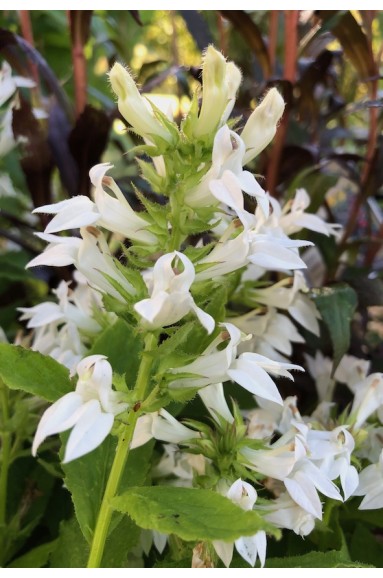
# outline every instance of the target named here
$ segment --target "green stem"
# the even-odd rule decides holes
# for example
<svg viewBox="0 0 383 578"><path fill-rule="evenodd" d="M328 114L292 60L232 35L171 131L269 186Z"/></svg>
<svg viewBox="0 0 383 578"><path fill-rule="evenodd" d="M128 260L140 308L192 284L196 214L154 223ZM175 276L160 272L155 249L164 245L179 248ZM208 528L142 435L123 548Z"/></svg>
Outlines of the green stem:
<svg viewBox="0 0 383 578"><path fill-rule="evenodd" d="M117 492L118 488L130 451L130 447L139 413L132 408L128 415L128 423L120 435L114 459L99 512L92 543L87 568L96 568L100 567L113 511L110 502ZM146 392L149 382L151 369L153 361L152 357L144 354L155 346L156 338L154 334L147 334L145 341L145 349L140 366L134 391L135 391L137 400L141 400L145 398Z"/></svg>
<svg viewBox="0 0 383 578"><path fill-rule="evenodd" d="M8 392L7 388L0 378L0 401L2 412L2 422L3 430L1 438L1 460L0 483L0 528L5 526L6 522L6 511L7 497L8 477L9 468L11 461L11 432L5 430L8 426L9 414L9 405ZM1 544L0 545L0 565L3 565L6 550L5 543ZM6 538L6 532L2 533L5 542Z"/></svg>

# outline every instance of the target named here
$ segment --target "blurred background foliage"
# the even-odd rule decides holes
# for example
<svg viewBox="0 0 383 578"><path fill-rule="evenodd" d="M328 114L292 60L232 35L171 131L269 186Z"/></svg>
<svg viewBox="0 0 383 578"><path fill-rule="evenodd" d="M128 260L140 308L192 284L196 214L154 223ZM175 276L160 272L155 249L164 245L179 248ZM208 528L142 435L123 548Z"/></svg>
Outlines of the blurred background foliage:
<svg viewBox="0 0 383 578"><path fill-rule="evenodd" d="M150 195L129 151L137 141L119 114L106 76L109 69L116 59L131 68L144 93L162 108L170 108L177 119L188 110L192 93L200 82L201 55L211 42L242 69L243 81L233 114L243 124L267 88L277 85L286 100L286 110L273 143L252 163L251 171L264 176L263 185L275 197L289 199L298 187L306 188L312 200L310 211L323 211L330 222L341 222L344 228L341 240L311 235L320 252L306 253L312 287L344 281L357 293L358 305L352 328L351 353L372 359L374 371L383 371L382 323L383 319L382 245L383 233L383 174L382 99L383 11L97 11L4 11L0 12L0 58L12 65L13 73L33 79L37 85L32 89L20 88L12 113L13 136L21 142L8 154L0 157L0 324L9 340L20 339L21 326L16 308L32 306L44 300L61 279L71 279L70 269L56 268L25 271L25 264L45 246L33 233L44 229L46 216L30 217L31 209L79 194L90 195L89 168L99 162L113 162L115 179L137 209L133 186ZM12 479L27 477L29 485L22 496L12 494L7 515L14 521L13 531L7 530L7 553L1 563L14 559L13 565L43 566L54 546L60 520L69 517L73 507L62 487L58 464L32 460L28 450L24 458L14 463ZM331 353L330 340L324 335L318 345L307 335L309 346ZM18 406L23 410L21 422L35 411L26 400ZM33 560L21 557L37 545Z"/></svg>

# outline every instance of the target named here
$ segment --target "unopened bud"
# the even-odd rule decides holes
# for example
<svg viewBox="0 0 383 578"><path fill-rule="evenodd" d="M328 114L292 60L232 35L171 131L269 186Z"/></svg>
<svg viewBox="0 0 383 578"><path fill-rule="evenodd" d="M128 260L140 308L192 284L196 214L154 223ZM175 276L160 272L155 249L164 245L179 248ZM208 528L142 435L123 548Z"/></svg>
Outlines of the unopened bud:
<svg viewBox="0 0 383 578"><path fill-rule="evenodd" d="M121 114L133 128L138 133L142 136L156 135L168 141L171 141L171 135L167 130L154 115L149 103L142 97L132 77L126 69L120 63L115 63L110 72L109 76L112 88L118 97L118 108Z"/></svg>
<svg viewBox="0 0 383 578"><path fill-rule="evenodd" d="M247 150L244 159L244 164L246 164L258 155L271 141L275 135L278 123L283 114L285 104L283 98L276 88L272 88L266 95L262 102L258 105L249 118L242 132L241 137L245 144Z"/></svg>

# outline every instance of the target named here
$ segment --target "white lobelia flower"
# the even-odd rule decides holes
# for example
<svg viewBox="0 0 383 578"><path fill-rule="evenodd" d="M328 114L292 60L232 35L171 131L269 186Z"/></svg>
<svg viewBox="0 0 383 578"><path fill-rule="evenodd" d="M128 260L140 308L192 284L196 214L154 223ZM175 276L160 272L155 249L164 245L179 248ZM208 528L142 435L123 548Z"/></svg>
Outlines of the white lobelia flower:
<svg viewBox="0 0 383 578"><path fill-rule="evenodd" d="M234 542L227 542L220 540L214 540L212 543L217 554L221 559L227 568L229 567L233 554L234 545L241 557L253 567L254 567L258 556L262 567L265 565L267 544L265 531L260 531L252 536L240 537ZM231 485L226 494L227 498L244 510L252 510L257 498L257 491L248 483L238 479Z"/></svg>
<svg viewBox="0 0 383 578"><path fill-rule="evenodd" d="M100 226L112 232L117 233L134 241L151 244L156 242L156 236L145 229L150 225L147 221L132 209L125 197L113 178L106 176L106 172L114 167L109 163L103 163L95 166L91 169L89 175L94 188L93 194L94 202L85 196L79 195L57 203L36 208L32 213L43 213L56 215L46 227L45 233L51 233L94 225ZM112 192L113 196L105 192L104 185Z"/></svg>
<svg viewBox="0 0 383 578"><path fill-rule="evenodd" d="M177 444L200 437L200 433L185 426L178 421L168 412L164 408L152 414L152 426L151 424L152 437L159 440L171 443L177 443Z"/></svg>
<svg viewBox="0 0 383 578"><path fill-rule="evenodd" d="M383 451L382 449L378 462L368 466L359 474L359 484L357 488L352 494L356 496L364 496L359 508L361 510L376 509L383 508Z"/></svg>
<svg viewBox="0 0 383 578"><path fill-rule="evenodd" d="M49 266L62 266L74 264L79 272L83 274L93 288L102 292L111 295L120 301L124 303L123 293L133 294L135 290L118 269L114 262L105 238L101 231L92 226L80 229L82 239L75 237L62 237L50 234L42 233L36 236L50 243L44 252L28 263L27 267L44 265ZM107 277L113 279L121 289L121 293L113 286Z"/></svg>
<svg viewBox="0 0 383 578"><path fill-rule="evenodd" d="M294 428L285 434L267 450L253 450L249 448L244 448L240 451L248 461L251 468L266 476L282 481L292 499L303 509L318 519L322 519L322 505L318 495L318 491L331 498L342 501L339 490L326 474L309 459L307 441L308 428L303 424L296 422Z"/></svg>
<svg viewBox="0 0 383 578"><path fill-rule="evenodd" d="M285 279L269 287L261 289L261 288L252 290L251 295L257 303L262 304L279 309L287 310L294 320L302 326L316 335L320 335L320 330L318 321L321 317L314 303L305 294L308 290L302 271L294 271L294 275L292 287L285 286L291 283L291 279Z"/></svg>
<svg viewBox="0 0 383 578"><path fill-rule="evenodd" d="M93 355L83 359L77 366L78 380L75 391L66 394L45 411L38 426L32 446L32 454L36 455L38 448L46 437L72 429L66 447L63 463L67 463L90 452L100 445L111 431L115 416L127 409L127 404L122 402L120 394L112 390L112 368L104 355Z"/></svg>
<svg viewBox="0 0 383 578"><path fill-rule="evenodd" d="M362 381L352 386L352 389L354 393L354 399L351 410L351 415L355 417L354 428L360 428L368 418L371 415L376 411L378 411L379 418L383 418L382 410L383 406L383 373L375 373L370 375Z"/></svg>
<svg viewBox="0 0 383 578"><path fill-rule="evenodd" d="M320 216L310 213L304 211L309 207L311 200L305 189L297 189L295 197L293 200L287 202L281 211L279 204L274 200L273 204L274 216L279 220L279 225L287 235L296 233L305 228L315 232L323 234L327 236L331 235L338 236L342 225L326 223Z"/></svg>
<svg viewBox="0 0 383 578"><path fill-rule="evenodd" d="M333 363L331 359L324 356L318 349L314 358L305 353L304 355L309 372L314 379L318 397L320 402L331 402L336 382L331 376Z"/></svg>
<svg viewBox="0 0 383 578"><path fill-rule="evenodd" d="M70 291L69 287L70 283L61 281L57 288L52 291L57 297L57 303L51 302L44 302L30 308L18 308L23 314L19 320L28 320L27 328L37 328L52 323L59 324L65 322L72 322L80 329L89 332L98 332L101 328L99 324L91 317L91 307L85 309L81 308L73 302L72 296L76 291ZM92 300L96 305L96 299Z"/></svg>
<svg viewBox="0 0 383 578"><path fill-rule="evenodd" d="M129 123L137 133L144 137L150 138L151 136L155 136L159 137L165 141L171 142L172 136L165 126L159 121L154 112L150 102L141 95L132 77L127 70L120 63L115 63L109 73L109 77L112 87L118 98L118 108L121 114Z"/></svg>
<svg viewBox="0 0 383 578"><path fill-rule="evenodd" d="M297 249L302 246L313 245L309 241L293 240L289 239L282 231L275 228L264 232L259 229L255 216L245 211L237 210L238 214L243 224L243 231L233 238L231 238L236 226L236 222L232 223L210 253L198 262L198 265L203 265L204 269L196 274L196 280L200 281L232 272L250 264L254 264L264 270L285 271L306 268L306 265L299 256Z"/></svg>
<svg viewBox="0 0 383 578"><path fill-rule="evenodd" d="M262 508L267 511L263 518L279 528L293 530L295 534L302 536L306 536L311 533L315 525L315 517L302 508L291 498L287 492L284 492L277 498ZM259 505L257 509L261 509Z"/></svg>
<svg viewBox="0 0 383 578"><path fill-rule="evenodd" d="M204 57L202 73L202 103L198 118L193 127L193 133L196 138L202 137L210 134L227 121L234 106L236 93L239 87L241 80L241 74L238 68L231 62L227 63L223 55L212 46L209 46L206 51Z"/></svg>
<svg viewBox="0 0 383 578"><path fill-rule="evenodd" d="M276 309L271 308L266 312L262 309L256 309L240 317L230 318L230 321L245 333L252 335L252 339L246 343L247 350L249 350L282 362L287 362L286 356L291 356L292 352L292 343L304 343L305 341L289 318L285 315L278 313Z"/></svg>
<svg viewBox="0 0 383 578"><path fill-rule="evenodd" d="M193 264L187 257L178 251L174 251L159 258L154 267L151 281L150 298L137 302L133 307L142 318L144 324L152 329L168 326L180 320L192 310L210 335L214 329L215 323L213 318L197 306L190 292L190 288L195 278L195 273ZM176 270L181 262L184 271Z"/></svg>
<svg viewBox="0 0 383 578"><path fill-rule="evenodd" d="M234 423L234 418L229 408L225 398L222 383L211 384L197 391L205 406L214 419L221 417L229 423Z"/></svg>
<svg viewBox="0 0 383 578"><path fill-rule="evenodd" d="M212 156L212 166L195 188L188 192L185 201L189 206L196 207L211 205L218 201L237 211L244 211L244 200L242 190L251 196L255 197L265 217L269 215L269 201L267 195L251 173L242 169L245 145L239 136L226 125L218 130L214 140Z"/></svg>
<svg viewBox="0 0 383 578"><path fill-rule="evenodd" d="M237 348L242 339L241 332L233 325L229 323L221 324L226 330L218 336L200 356L193 362L184 366L170 369L169 373L174 374L175 379L169 383L169 388L199 388L231 380L237 383L255 395L282 405L282 399L274 382L267 373L288 377L292 379L289 369L303 369L296 365L279 363L254 353L243 353L237 359ZM194 377L181 377L177 379L177 373L183 373L194 374ZM227 340L226 348L222 349L218 348Z"/></svg>
<svg viewBox="0 0 383 578"><path fill-rule="evenodd" d="M241 137L246 146L246 154L244 160L244 164L246 164L256 157L272 140L275 136L278 124L283 114L285 106L284 100L276 88L272 88L263 99L261 103L257 106L248 119L242 132Z"/></svg>
<svg viewBox="0 0 383 578"><path fill-rule="evenodd" d="M109 163L104 163L95 166L91 169L89 174L92 183L95 188L93 193L95 202L97 209L100 214L100 218L98 225L107 229L113 232L118 233L133 240L149 244L156 243L157 239L153 234L145 229L150 225L141 215L133 210L113 178L106 176L106 172L114 166ZM113 193L113 197L104 190L104 185Z"/></svg>
<svg viewBox="0 0 383 578"><path fill-rule="evenodd" d="M334 480L339 477L343 491L345 501L351 496L358 485L358 474L356 469L350 462L352 453L355 447L354 437L347 430L347 426L340 426L331 431L320 431L312 430L308 432L307 441L311 459L330 480Z"/></svg>

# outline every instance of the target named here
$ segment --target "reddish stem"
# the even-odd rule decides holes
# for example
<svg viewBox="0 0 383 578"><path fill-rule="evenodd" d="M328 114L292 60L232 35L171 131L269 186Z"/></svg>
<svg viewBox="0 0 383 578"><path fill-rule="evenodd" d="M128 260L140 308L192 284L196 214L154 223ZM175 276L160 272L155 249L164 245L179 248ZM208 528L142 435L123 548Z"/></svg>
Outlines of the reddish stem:
<svg viewBox="0 0 383 578"><path fill-rule="evenodd" d="M275 71L276 53L277 48L278 30L279 10L270 10L269 29L269 37L268 50L272 73L276 72Z"/></svg>
<svg viewBox="0 0 383 578"><path fill-rule="evenodd" d="M285 23L285 37L284 41L285 51L284 74L284 79L289 81L293 86L295 81L296 73L297 50L298 44L298 24L299 10L284 11ZM267 185L269 193L273 196L276 196L276 187L278 180L279 169L283 148L285 143L288 124L289 109L290 107L288 102L282 120L277 131L267 171Z"/></svg>
<svg viewBox="0 0 383 578"><path fill-rule="evenodd" d="M79 11L67 11L67 12L72 34L72 57L74 77L75 96L76 116L79 117L84 110L87 102L87 74L86 61L84 51L84 44L81 27L81 20L75 13Z"/></svg>
<svg viewBox="0 0 383 578"><path fill-rule="evenodd" d="M30 14L28 10L20 10L19 13L21 32L24 39L34 48L34 42L32 25L31 23ZM30 67L31 75L37 86L39 79L38 68L36 64L30 62Z"/></svg>

